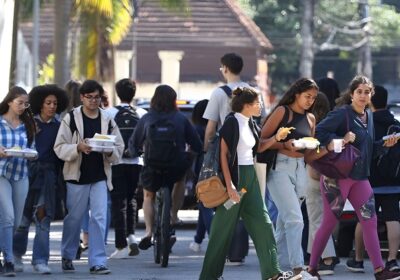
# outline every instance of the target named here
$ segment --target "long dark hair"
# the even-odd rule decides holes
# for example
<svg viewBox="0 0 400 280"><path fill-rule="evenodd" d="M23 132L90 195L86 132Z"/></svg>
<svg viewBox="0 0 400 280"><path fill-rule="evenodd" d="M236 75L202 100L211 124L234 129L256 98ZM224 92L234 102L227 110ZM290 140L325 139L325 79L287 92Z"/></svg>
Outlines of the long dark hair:
<svg viewBox="0 0 400 280"><path fill-rule="evenodd" d="M337 83L334 79L326 77L319 79L316 82L319 88L320 92L324 93L328 99L330 106L331 111L335 106L335 101L340 95L340 91Z"/></svg>
<svg viewBox="0 0 400 280"><path fill-rule="evenodd" d="M311 111L314 115L316 120L316 124L318 124L327 114L331 109L330 108L330 103L328 97L322 92L318 92L317 96L314 102L312 111Z"/></svg>
<svg viewBox="0 0 400 280"><path fill-rule="evenodd" d="M26 108L23 113L19 116L20 120L24 123L27 133L28 142L28 146L30 146L33 142L34 137L36 132L36 128L32 112L31 112L30 108ZM10 89L8 93L0 104L0 115L3 115L8 112L9 108L9 107L8 103L13 101L15 99L23 95L28 95L27 92L21 87L15 86Z"/></svg>
<svg viewBox="0 0 400 280"><path fill-rule="evenodd" d="M278 103L273 109L264 122L265 123L275 110L280 106L286 106L290 105L294 103L296 99L296 94L300 94L311 89L319 90L318 86L314 80L313 79L305 78L300 78L290 86ZM312 111L313 107L312 105L307 111Z"/></svg>
<svg viewBox="0 0 400 280"><path fill-rule="evenodd" d="M203 100L198 101L195 105L193 109L192 116L192 122L195 126L196 125L206 126L208 121L207 119L203 118L203 115L208 103L208 101L207 99L203 99Z"/></svg>
<svg viewBox="0 0 400 280"><path fill-rule="evenodd" d="M154 94L151 100L150 107L154 110L158 112L164 112L169 113L167 112L177 111L177 107L176 102L177 95L174 89L171 87L167 85L161 85L156 88L156 89Z"/></svg>
<svg viewBox="0 0 400 280"><path fill-rule="evenodd" d="M311 89L319 90L318 86L314 80L307 78L300 78L294 83L293 83L285 93L281 99L276 107L280 106L289 105L293 104L295 102L296 94L300 94L307 91Z"/></svg>
<svg viewBox="0 0 400 280"><path fill-rule="evenodd" d="M356 75L352 80L349 84L349 85L345 93L340 96L336 101L336 107L339 107L347 104L351 104L352 100L352 96L353 92L357 89L359 85L364 84L371 88L370 89L372 94L374 93L374 88L373 84L368 77L360 75Z"/></svg>

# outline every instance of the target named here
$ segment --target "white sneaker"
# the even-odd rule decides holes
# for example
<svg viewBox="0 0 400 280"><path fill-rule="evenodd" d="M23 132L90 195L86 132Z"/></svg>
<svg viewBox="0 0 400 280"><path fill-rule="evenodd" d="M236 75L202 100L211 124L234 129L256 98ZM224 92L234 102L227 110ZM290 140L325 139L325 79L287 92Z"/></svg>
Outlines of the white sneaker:
<svg viewBox="0 0 400 280"><path fill-rule="evenodd" d="M128 247L126 247L122 249L117 249L110 255L110 259L124 259L129 258L129 251Z"/></svg>
<svg viewBox="0 0 400 280"><path fill-rule="evenodd" d="M197 253L201 251L201 244L195 242L191 242L189 246L189 247L192 251Z"/></svg>
<svg viewBox="0 0 400 280"><path fill-rule="evenodd" d="M14 256L14 271L17 272L23 272L24 270L24 265L22 261L22 257L20 257Z"/></svg>
<svg viewBox="0 0 400 280"><path fill-rule="evenodd" d="M137 242L135 236L136 235L130 234L127 239L128 244L138 243Z"/></svg>
<svg viewBox="0 0 400 280"><path fill-rule="evenodd" d="M302 279L307 280L318 280L318 277L317 276L313 276L306 271L304 269L299 275L303 276L302 277Z"/></svg>
<svg viewBox="0 0 400 280"><path fill-rule="evenodd" d="M33 266L34 269L37 273L42 274L51 274L51 269L48 267L49 266L43 263L39 263L41 264L37 264Z"/></svg>

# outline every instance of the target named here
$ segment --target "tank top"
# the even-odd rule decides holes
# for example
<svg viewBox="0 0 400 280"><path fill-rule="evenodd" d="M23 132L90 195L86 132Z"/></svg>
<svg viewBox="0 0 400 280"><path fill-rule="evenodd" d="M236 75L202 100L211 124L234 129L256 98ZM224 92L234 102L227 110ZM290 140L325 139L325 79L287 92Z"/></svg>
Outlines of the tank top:
<svg viewBox="0 0 400 280"><path fill-rule="evenodd" d="M302 114L295 112L291 110L293 115L293 117L291 121L287 123L286 127L295 127L296 129L291 131L291 133L287 136L286 140L295 139L299 139L305 137L311 137L311 128L309 122L308 123L307 113Z"/></svg>

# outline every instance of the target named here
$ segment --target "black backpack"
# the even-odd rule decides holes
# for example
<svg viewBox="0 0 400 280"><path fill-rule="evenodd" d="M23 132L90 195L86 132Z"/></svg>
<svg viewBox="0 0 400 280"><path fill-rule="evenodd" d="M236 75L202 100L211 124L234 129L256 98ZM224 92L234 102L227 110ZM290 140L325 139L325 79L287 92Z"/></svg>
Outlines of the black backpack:
<svg viewBox="0 0 400 280"><path fill-rule="evenodd" d="M180 153L176 141L176 129L174 123L170 119L163 117L165 118L160 118L156 121L149 125L146 132L145 141L144 161L145 165L154 169L161 171L165 170L170 169L177 166L180 158Z"/></svg>
<svg viewBox="0 0 400 280"><path fill-rule="evenodd" d="M400 143L396 143L393 147L389 148L389 151L385 154L379 157L376 163L376 167L377 171L381 178L384 178L386 182L385 185L395 185L400 184ZM400 125L390 125L387 131L387 135L391 135L391 134L400 132Z"/></svg>
<svg viewBox="0 0 400 280"><path fill-rule="evenodd" d="M136 111L136 109L130 106L122 107L124 106L118 106L114 107L119 110L118 111L114 118L115 121L119 129L125 145L125 150L123 154L123 158L128 158L132 157L129 152L129 140L140 118Z"/></svg>

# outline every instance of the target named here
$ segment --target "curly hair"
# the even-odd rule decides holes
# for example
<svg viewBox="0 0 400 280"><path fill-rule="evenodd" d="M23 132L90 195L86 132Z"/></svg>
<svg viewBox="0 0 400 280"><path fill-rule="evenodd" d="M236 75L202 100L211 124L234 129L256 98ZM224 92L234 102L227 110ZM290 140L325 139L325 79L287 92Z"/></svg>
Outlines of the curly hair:
<svg viewBox="0 0 400 280"><path fill-rule="evenodd" d="M33 142L34 137L36 133L36 127L32 112L30 108L26 108L22 114L20 115L20 119L25 126L27 133L28 143L29 147ZM8 93L0 104L0 115L3 115L8 112L9 108L8 102L9 103L11 102L15 99L23 95L27 95L27 92L21 87L15 86L11 88L10 89Z"/></svg>
<svg viewBox="0 0 400 280"><path fill-rule="evenodd" d="M69 102L66 91L54 84L48 84L44 85L37 86L32 89L29 94L29 100L33 114L39 114L43 105L45 99L50 95L54 95L57 100L57 107L56 111L58 114L64 111L67 107Z"/></svg>

